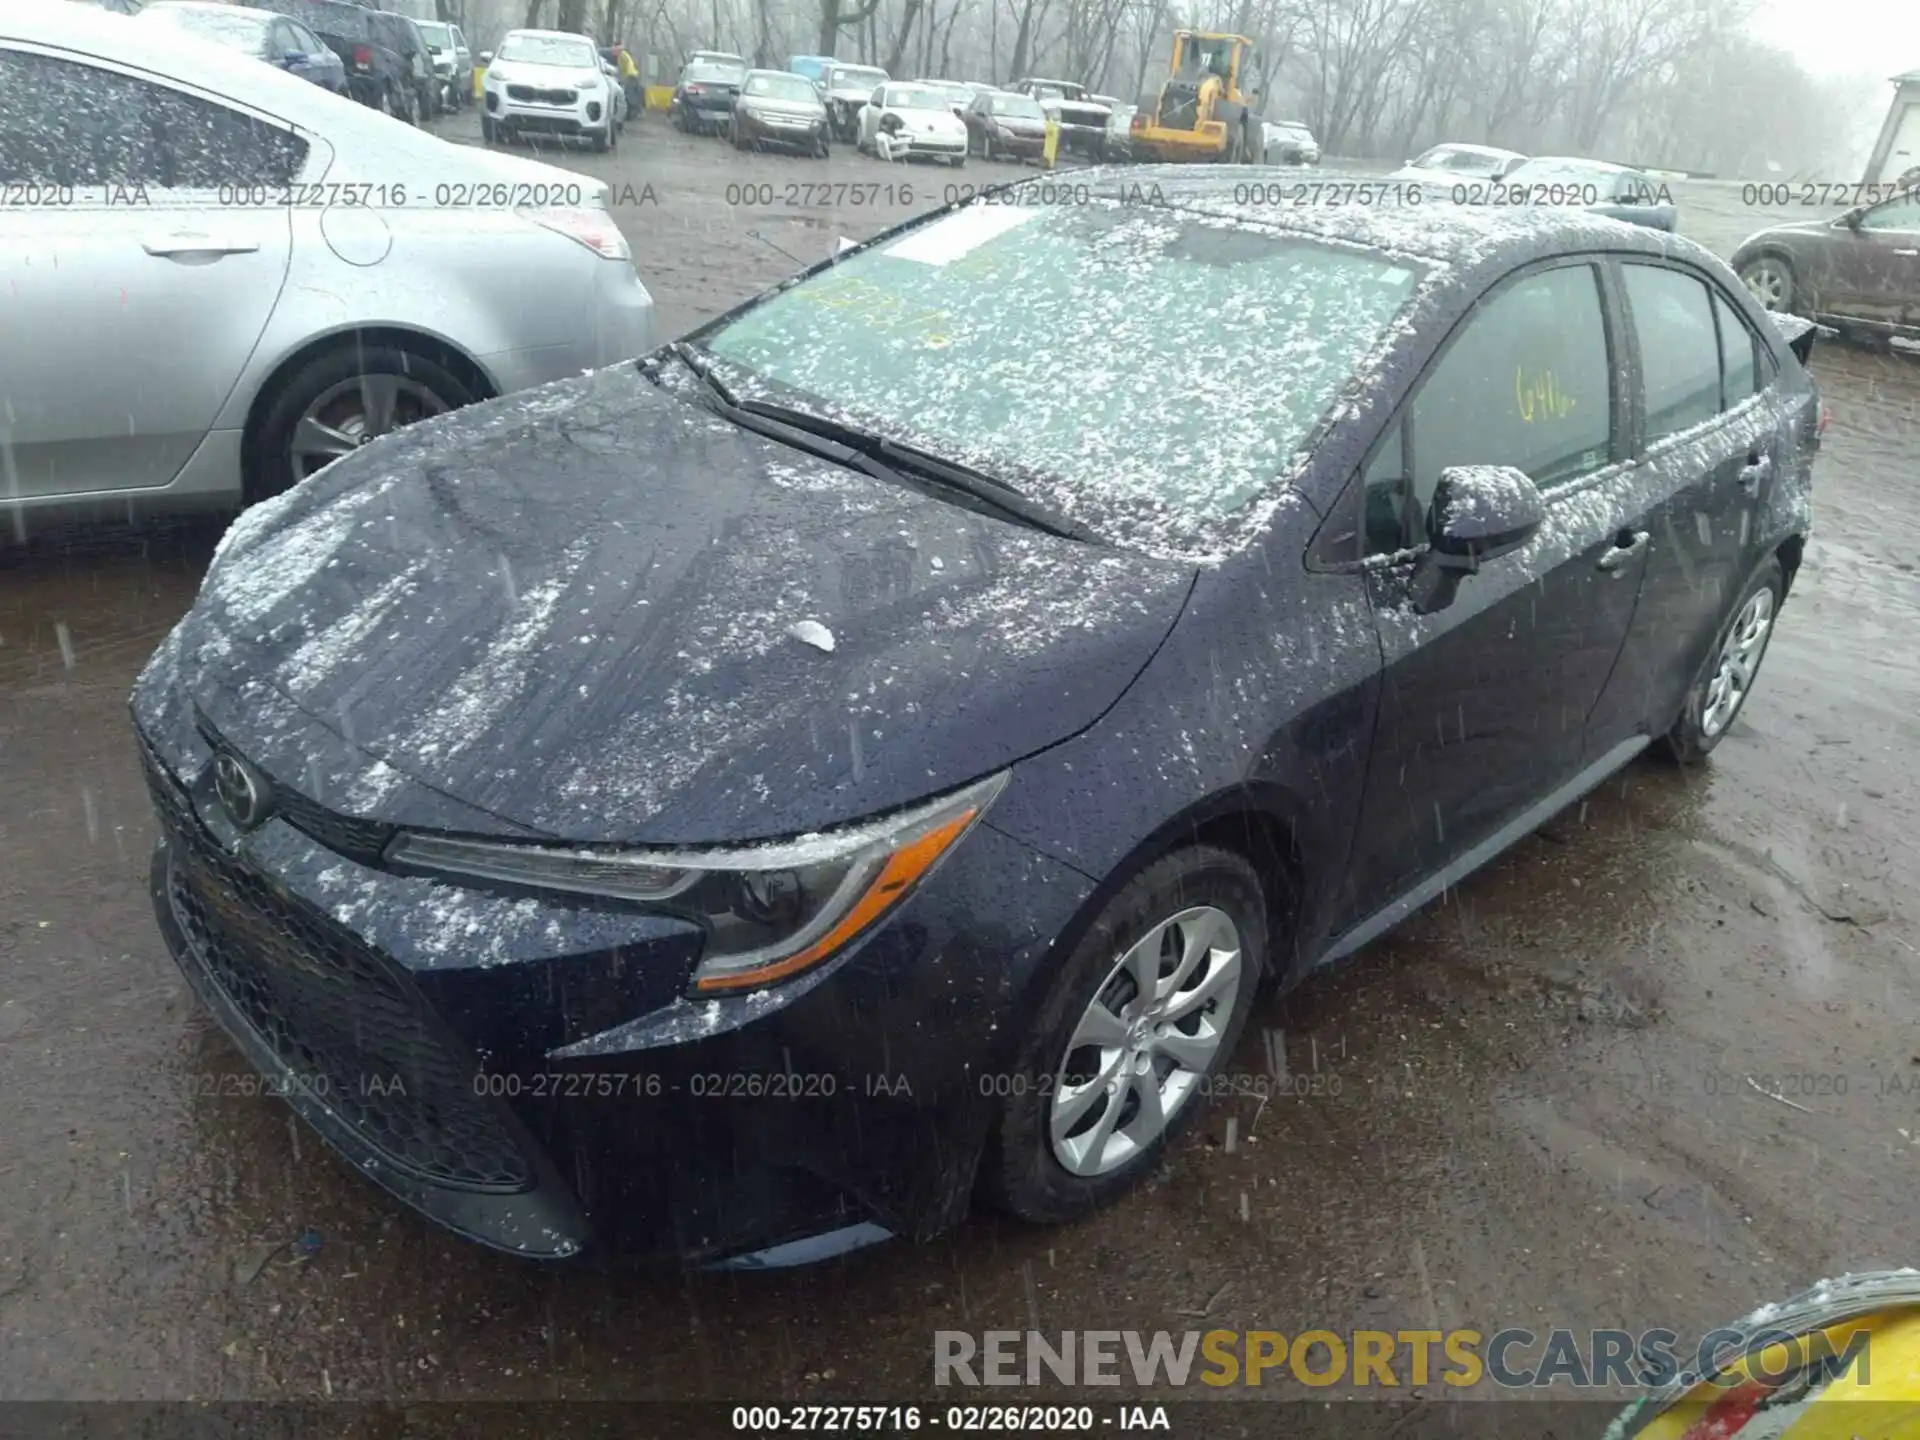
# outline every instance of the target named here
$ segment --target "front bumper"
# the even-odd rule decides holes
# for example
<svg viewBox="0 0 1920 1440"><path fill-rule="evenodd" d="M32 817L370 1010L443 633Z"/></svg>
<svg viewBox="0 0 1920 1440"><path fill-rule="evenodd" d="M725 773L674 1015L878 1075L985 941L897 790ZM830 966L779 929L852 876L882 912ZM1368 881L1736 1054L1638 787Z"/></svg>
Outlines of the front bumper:
<svg viewBox="0 0 1920 1440"><path fill-rule="evenodd" d="M824 114L808 119L789 118L784 116L762 115L743 109L735 112L735 122L744 138L757 143L784 145L811 148L828 135L828 122Z"/></svg>
<svg viewBox="0 0 1920 1440"><path fill-rule="evenodd" d="M692 926L666 917L485 894L362 865L315 837L352 849L355 833L295 807L236 839L213 798L204 740L141 745L162 832L152 877L159 928L191 984L239 1047L325 1140L376 1183L434 1221L481 1243L524 1256L565 1259L590 1248L643 1258L716 1261L835 1231L926 1238L963 1214L992 1110L982 1080L1005 1063L1026 983L1091 888L1084 878L982 823L881 929L823 968L774 991L693 1003L684 993L700 940Z"/></svg>
<svg viewBox="0 0 1920 1440"><path fill-rule="evenodd" d="M887 146L893 156L922 156L943 157L964 156L969 148L965 135L954 137L902 132L880 132L886 135Z"/></svg>
<svg viewBox="0 0 1920 1440"><path fill-rule="evenodd" d="M517 99L510 93L514 86L490 84L485 89L485 113L495 124L520 133L586 136L606 133L611 127L611 99L600 92L581 92L571 104L549 103L534 99Z"/></svg>

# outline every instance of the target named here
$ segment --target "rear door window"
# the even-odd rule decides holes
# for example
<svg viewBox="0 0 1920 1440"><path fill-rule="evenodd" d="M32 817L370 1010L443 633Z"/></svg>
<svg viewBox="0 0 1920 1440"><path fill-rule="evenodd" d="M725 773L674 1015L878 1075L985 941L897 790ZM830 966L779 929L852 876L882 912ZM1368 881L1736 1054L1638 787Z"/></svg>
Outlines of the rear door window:
<svg viewBox="0 0 1920 1440"><path fill-rule="evenodd" d="M282 185L292 180L306 157L307 144L286 130L218 104L107 69L39 55L0 51L0 180L55 185L214 189L234 185Z"/></svg>
<svg viewBox="0 0 1920 1440"><path fill-rule="evenodd" d="M1709 289L1704 281L1682 271L1662 266L1628 263L1623 266L1626 293L1637 337L1644 396L1645 443L1652 446L1662 439L1713 419L1722 409L1721 350Z"/></svg>

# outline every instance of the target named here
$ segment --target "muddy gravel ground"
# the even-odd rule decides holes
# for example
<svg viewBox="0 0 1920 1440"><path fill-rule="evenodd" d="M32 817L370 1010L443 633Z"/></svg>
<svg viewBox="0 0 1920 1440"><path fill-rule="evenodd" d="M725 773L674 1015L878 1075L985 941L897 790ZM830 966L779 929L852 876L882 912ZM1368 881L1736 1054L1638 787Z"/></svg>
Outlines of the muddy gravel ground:
<svg viewBox="0 0 1920 1440"><path fill-rule="evenodd" d="M1913 1263L1920 1152L1920 794L1912 763L1920 737L1920 362L1827 346L1814 367L1835 416L1818 472L1817 533L1752 702L1708 768L1685 774L1648 758L1364 953L1262 1009L1233 1068L1251 1091L1281 1062L1304 1094L1214 1102L1149 1183L1110 1213L1048 1233L981 1218L924 1249L891 1244L824 1267L769 1276L610 1274L538 1270L441 1236L362 1183L272 1100L241 1095L249 1069L196 1006L154 931L144 881L152 830L128 729L125 696L147 653L189 604L216 534L204 525L52 536L0 556L0 1397L20 1398L885 1400L927 1394L935 1328L1271 1329L1659 1325L1694 1334L1833 1272ZM610 156L557 157L623 187L622 219L669 332L687 327L795 268L962 186L1008 177L1009 167L891 167L839 150L829 162L737 154L646 121ZM1729 187L1690 187L1679 194L1685 228L1723 251L1766 220ZM322 1239L309 1257L285 1244L309 1229Z"/></svg>

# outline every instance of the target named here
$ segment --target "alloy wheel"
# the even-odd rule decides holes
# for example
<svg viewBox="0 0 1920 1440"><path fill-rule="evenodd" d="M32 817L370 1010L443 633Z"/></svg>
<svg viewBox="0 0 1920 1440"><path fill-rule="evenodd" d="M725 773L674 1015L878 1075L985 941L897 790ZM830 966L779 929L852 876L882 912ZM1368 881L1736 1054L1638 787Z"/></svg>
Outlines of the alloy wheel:
<svg viewBox="0 0 1920 1440"><path fill-rule="evenodd" d="M1053 1157L1071 1174L1091 1178L1116 1170L1158 1140L1212 1067L1237 1005L1243 942L1230 915L1215 906L1198 906L1163 920L1118 958L1075 1027L1055 1075L1048 1120Z"/></svg>
<svg viewBox="0 0 1920 1440"><path fill-rule="evenodd" d="M1769 637L1774 610L1773 589L1762 587L1746 601L1727 636L1709 684L1701 714L1701 730L1709 738L1719 735L1729 724L1746 697Z"/></svg>
<svg viewBox="0 0 1920 1440"><path fill-rule="evenodd" d="M1778 310L1785 302L1789 287L1788 277L1778 260L1762 259L1746 267L1741 273L1740 278L1750 293L1768 310Z"/></svg>
<svg viewBox="0 0 1920 1440"><path fill-rule="evenodd" d="M375 372L354 377L327 388L309 405L294 429L290 443L293 475L296 481L307 478L328 463L400 427L451 410L451 406L425 384L406 376Z"/></svg>

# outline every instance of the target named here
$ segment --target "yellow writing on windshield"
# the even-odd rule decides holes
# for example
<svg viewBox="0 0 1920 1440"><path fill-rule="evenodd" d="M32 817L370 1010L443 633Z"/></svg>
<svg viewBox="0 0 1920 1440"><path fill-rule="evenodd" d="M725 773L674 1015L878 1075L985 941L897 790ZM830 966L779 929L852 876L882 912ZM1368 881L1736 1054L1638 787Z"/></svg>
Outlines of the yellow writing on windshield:
<svg viewBox="0 0 1920 1440"><path fill-rule="evenodd" d="M1515 387L1517 410L1523 422L1531 424L1537 419L1563 419L1576 405L1575 399L1562 390L1555 372L1549 368L1530 374L1525 366L1516 366Z"/></svg>
<svg viewBox="0 0 1920 1440"><path fill-rule="evenodd" d="M952 342L944 322L951 319L949 312L942 308L916 306L890 290L855 277L835 277L813 284L798 287L789 294L826 308L840 311L878 331L894 333L919 333L929 346L940 349Z"/></svg>

